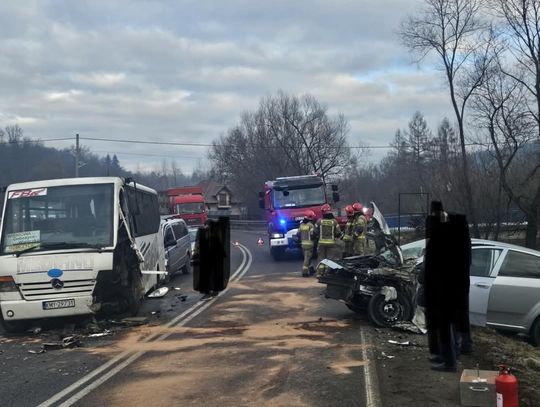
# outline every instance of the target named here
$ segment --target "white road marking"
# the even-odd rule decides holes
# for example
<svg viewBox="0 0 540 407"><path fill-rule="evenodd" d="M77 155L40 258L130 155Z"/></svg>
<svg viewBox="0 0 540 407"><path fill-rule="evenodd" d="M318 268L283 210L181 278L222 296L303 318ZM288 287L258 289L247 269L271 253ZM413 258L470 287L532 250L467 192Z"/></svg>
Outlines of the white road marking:
<svg viewBox="0 0 540 407"><path fill-rule="evenodd" d="M362 357L366 364L364 365L364 369L366 400L366 407L378 407L381 405L378 386L378 381L374 371L372 368L372 364L374 359L373 356L370 360L370 353L367 348L366 336L360 327L360 336L361 342L364 346L362 348Z"/></svg>
<svg viewBox="0 0 540 407"><path fill-rule="evenodd" d="M145 351L140 351L133 354L133 351L126 351L99 367L52 397L40 404L38 407L48 407L59 401L85 384L101 373L105 371L117 363L118 365L105 374L89 384L59 406L65 407L70 406L82 398L110 378L131 364L144 355ZM168 328L174 326L181 327L208 308L229 290L229 285L226 289L210 300L200 301L169 322L166 326ZM231 277L230 281L238 281L248 270L252 263L252 255L245 245L239 245L243 258L241 263ZM166 332L162 334L158 332L147 337L141 342L144 343L151 341L160 341L165 339L173 333ZM127 357L127 359L120 363L118 362Z"/></svg>

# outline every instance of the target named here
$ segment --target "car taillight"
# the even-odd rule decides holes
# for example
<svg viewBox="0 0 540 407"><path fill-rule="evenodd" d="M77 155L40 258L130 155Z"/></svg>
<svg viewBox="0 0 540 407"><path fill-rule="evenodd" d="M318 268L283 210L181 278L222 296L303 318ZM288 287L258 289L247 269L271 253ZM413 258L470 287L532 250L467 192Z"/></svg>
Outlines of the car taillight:
<svg viewBox="0 0 540 407"><path fill-rule="evenodd" d="M8 276L0 276L0 292L7 292L18 291L17 287L13 278L14 277Z"/></svg>

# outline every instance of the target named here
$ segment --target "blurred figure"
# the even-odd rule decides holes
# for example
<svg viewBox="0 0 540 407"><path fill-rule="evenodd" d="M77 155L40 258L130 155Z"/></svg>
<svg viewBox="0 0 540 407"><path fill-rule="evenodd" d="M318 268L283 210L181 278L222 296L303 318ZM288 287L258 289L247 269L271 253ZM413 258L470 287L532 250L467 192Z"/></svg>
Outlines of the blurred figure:
<svg viewBox="0 0 540 407"><path fill-rule="evenodd" d="M308 277L312 269L311 263L312 261L314 245L315 233L315 227L314 223L316 215L312 210L307 210L297 232L297 236L300 240L303 254L304 258L302 270L302 277Z"/></svg>
<svg viewBox="0 0 540 407"><path fill-rule="evenodd" d="M456 366L457 350L456 345L457 341L456 333L470 339L469 318L469 272L471 257L471 244L467 221L465 215L446 213L440 201L432 201L430 210L431 214L426 218L426 247L425 260L424 297L429 346L433 370L456 372Z"/></svg>

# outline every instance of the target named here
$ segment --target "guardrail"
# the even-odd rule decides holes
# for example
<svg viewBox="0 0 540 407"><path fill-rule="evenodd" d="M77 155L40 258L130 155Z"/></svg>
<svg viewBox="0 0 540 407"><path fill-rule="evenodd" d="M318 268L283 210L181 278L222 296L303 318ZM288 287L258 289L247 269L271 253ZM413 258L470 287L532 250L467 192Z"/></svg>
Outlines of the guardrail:
<svg viewBox="0 0 540 407"><path fill-rule="evenodd" d="M266 223L265 221L255 220L230 220L230 225L231 229L248 230L266 230Z"/></svg>

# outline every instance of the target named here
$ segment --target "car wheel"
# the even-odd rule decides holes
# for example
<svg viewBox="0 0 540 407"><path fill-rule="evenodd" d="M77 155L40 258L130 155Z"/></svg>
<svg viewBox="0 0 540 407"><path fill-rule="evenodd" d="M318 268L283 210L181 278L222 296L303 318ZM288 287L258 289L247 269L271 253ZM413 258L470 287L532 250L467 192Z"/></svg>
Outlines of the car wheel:
<svg viewBox="0 0 540 407"><path fill-rule="evenodd" d="M188 253L187 255L187 259L185 264L182 270L183 274L190 274L191 272L191 257Z"/></svg>
<svg viewBox="0 0 540 407"><path fill-rule="evenodd" d="M394 300L386 301L384 295L380 293L372 296L368 304L368 316L370 320L375 326L384 327L392 326L398 322L410 319L412 310L412 306L410 300L407 299L406 296L398 292L398 297Z"/></svg>
<svg viewBox="0 0 540 407"><path fill-rule="evenodd" d="M530 340L532 345L536 346L540 346L540 317L538 317L532 327L530 333Z"/></svg>

